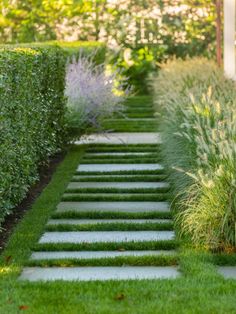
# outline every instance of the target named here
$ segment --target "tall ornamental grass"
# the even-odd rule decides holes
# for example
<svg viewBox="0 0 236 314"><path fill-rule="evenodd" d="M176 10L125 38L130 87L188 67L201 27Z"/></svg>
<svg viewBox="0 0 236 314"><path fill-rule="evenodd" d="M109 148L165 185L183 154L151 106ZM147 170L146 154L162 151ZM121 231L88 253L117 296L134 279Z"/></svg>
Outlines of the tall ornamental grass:
<svg viewBox="0 0 236 314"><path fill-rule="evenodd" d="M212 250L234 250L236 246L236 92L235 83L225 78L222 72L214 63L202 58L184 61L176 60L170 62L163 67L154 84L157 109L161 116L161 129L165 143L163 150L164 159L170 171L170 178L173 184L174 192L177 196L176 205L180 210L177 214L177 218L182 234L188 234L194 243Z"/></svg>

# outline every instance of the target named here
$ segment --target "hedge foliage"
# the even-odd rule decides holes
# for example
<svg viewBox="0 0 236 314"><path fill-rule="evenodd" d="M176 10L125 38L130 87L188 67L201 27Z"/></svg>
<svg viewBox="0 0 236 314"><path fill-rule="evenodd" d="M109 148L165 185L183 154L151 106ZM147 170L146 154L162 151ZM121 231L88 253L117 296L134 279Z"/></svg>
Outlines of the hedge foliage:
<svg viewBox="0 0 236 314"><path fill-rule="evenodd" d="M95 60L98 63L104 62L105 54L105 46L99 44L78 42L74 43L64 43L49 42L32 45L30 44L25 44L18 46L14 45L0 46L0 149L1 153L0 164L0 222L3 220L4 216L23 200L29 189L38 180L38 171L39 165L47 161L49 157L61 150L66 142L65 118L66 102L64 95L65 81L65 70L68 56L77 55L82 48L85 53L90 53L94 51Z"/></svg>
<svg viewBox="0 0 236 314"><path fill-rule="evenodd" d="M66 61L64 53L59 47L48 47L22 48L8 47L0 49L0 149L1 153L0 164L0 220L24 198L29 188L38 178L38 166L50 156L56 153L62 146L65 140L64 133L64 118L65 106L64 89L65 67Z"/></svg>
<svg viewBox="0 0 236 314"><path fill-rule="evenodd" d="M106 54L106 44L104 43L92 41L77 41L73 42L57 41L52 41L47 43L55 45L57 45L61 47L66 53L69 57L73 56L77 56L77 58L79 54L83 53L83 55L92 55L93 57L93 61L97 64L101 64L105 62Z"/></svg>
<svg viewBox="0 0 236 314"><path fill-rule="evenodd" d="M85 42L65 43L47 42L41 43L0 46L0 149L1 153L0 164L0 224L6 214L10 213L13 208L21 202L26 195L29 189L38 180L38 172L39 166L47 161L49 157L62 149L67 140L66 136L65 123L66 100L64 96L65 82L65 70L68 56L77 55L81 49L87 54L94 52L94 58L98 64L104 62L105 56L105 45Z"/></svg>

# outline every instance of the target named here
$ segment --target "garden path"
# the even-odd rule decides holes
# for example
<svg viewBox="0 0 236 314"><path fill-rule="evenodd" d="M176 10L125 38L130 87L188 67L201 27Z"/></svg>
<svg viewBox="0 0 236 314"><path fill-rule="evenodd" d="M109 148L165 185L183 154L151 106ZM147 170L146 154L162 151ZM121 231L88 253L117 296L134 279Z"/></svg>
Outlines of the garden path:
<svg viewBox="0 0 236 314"><path fill-rule="evenodd" d="M54 213L46 226L45 232L41 237L35 250L30 257L29 265L24 268L20 278L32 281L45 280L78 280L82 281L99 280L107 280L175 278L179 276L177 261L176 243L175 236L168 198L169 185L166 179L165 170L161 164L160 151L161 141L157 129L151 97L133 97L126 102L126 116L118 116L104 122L104 127L113 132L105 135L94 135L82 138L77 144L82 145L86 144L86 152Z"/></svg>

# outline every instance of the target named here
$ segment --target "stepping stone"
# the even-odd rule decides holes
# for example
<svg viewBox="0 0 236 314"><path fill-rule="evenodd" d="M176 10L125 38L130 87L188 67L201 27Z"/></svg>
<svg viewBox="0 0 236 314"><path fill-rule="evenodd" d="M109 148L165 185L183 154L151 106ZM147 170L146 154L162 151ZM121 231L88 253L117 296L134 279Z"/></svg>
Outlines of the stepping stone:
<svg viewBox="0 0 236 314"><path fill-rule="evenodd" d="M162 165L158 164L80 164L77 169L77 171L82 172L103 172L122 171L134 171L153 170L162 170L164 169Z"/></svg>
<svg viewBox="0 0 236 314"><path fill-rule="evenodd" d="M236 266L222 266L218 267L218 272L226 279L236 279Z"/></svg>
<svg viewBox="0 0 236 314"><path fill-rule="evenodd" d="M61 259L93 259L110 258L123 257L132 256L136 257L145 256L174 255L176 254L176 251L172 250L160 250L156 251L152 250L147 250L149 251L78 251L80 252L72 251L67 252L69 251L47 252L33 252L30 258L32 260L40 260Z"/></svg>
<svg viewBox="0 0 236 314"><path fill-rule="evenodd" d="M134 224L157 223L160 224L170 223L173 221L170 219L50 219L47 224L48 225L62 225L60 224L69 225L84 225L103 224L112 224L116 223L121 224L119 223Z"/></svg>
<svg viewBox="0 0 236 314"><path fill-rule="evenodd" d="M43 267L45 268L37 267L28 267L24 268L19 280L38 281L53 281L57 280L74 281L93 281L97 280L101 281L110 280L130 280L153 279L174 279L180 276L180 274L177 267L173 267L167 266L163 267L159 267L151 266L153 267L141 266L127 266L123 267Z"/></svg>
<svg viewBox="0 0 236 314"><path fill-rule="evenodd" d="M173 240L175 236L174 231L80 231L60 232L45 232L42 236L39 241L40 244L47 243L72 243L76 244L81 243L111 243L116 242L114 243L125 242L131 242L136 241L134 242L157 241L164 241Z"/></svg>
<svg viewBox="0 0 236 314"><path fill-rule="evenodd" d="M101 202L95 201L97 202L61 202L57 207L57 212L68 212L72 211L81 212L115 212L119 213L119 212L123 213L127 212L128 213L139 213L146 212L144 213L153 212L170 212L170 207L168 202L129 202L131 201L123 202Z"/></svg>
<svg viewBox="0 0 236 314"><path fill-rule="evenodd" d="M89 175L77 175L73 176L73 179L77 179L76 180L88 178L89 179L110 178L114 179L119 178L136 178L144 175L141 174L136 174L132 175L126 174L120 174L116 175L112 174L113 175L108 174L104 174L100 175L101 174L95 175L91 175L87 174ZM150 178L156 177L158 175L154 174L155 175L150 174L146 175L146 174L143 176ZM146 182L145 183L146 185Z"/></svg>
<svg viewBox="0 0 236 314"><path fill-rule="evenodd" d="M97 188L95 189L107 188L128 189L126 190L133 189L146 189L153 188L151 189L164 188L168 188L169 186L170 185L166 182L70 182L67 188L68 190L72 189L89 188Z"/></svg>
<svg viewBox="0 0 236 314"><path fill-rule="evenodd" d="M96 134L82 136L80 140L75 142L77 145L84 144L157 144L161 143L161 137L159 133L155 132L134 132L126 133L124 132L120 133L116 132L118 133ZM140 119L137 120L140 121Z"/></svg>

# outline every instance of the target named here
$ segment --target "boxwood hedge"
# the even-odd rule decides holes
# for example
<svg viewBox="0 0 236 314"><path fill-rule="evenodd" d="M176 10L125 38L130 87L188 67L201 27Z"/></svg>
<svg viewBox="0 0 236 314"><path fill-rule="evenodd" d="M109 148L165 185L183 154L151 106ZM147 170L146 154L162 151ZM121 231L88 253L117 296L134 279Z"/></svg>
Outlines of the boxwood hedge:
<svg viewBox="0 0 236 314"><path fill-rule="evenodd" d="M0 220L24 198L29 188L38 179L38 166L61 148L65 140L64 119L65 106L64 89L65 67L66 62L64 53L59 47L44 47L26 48L7 47L0 49L0 150L1 154L0 163Z"/></svg>
<svg viewBox="0 0 236 314"><path fill-rule="evenodd" d="M63 41L59 42L55 41L51 41L50 44L55 44L61 47L69 57L73 56L77 56L82 52L87 55L92 55L93 59L96 64L101 64L105 62L106 54L106 44L100 42L96 42L90 41L89 42L85 41L65 42Z"/></svg>
<svg viewBox="0 0 236 314"><path fill-rule="evenodd" d="M0 45L0 52L0 157L0 225L5 215L11 212L12 209L21 202L26 195L29 189L38 180L38 171L40 164L46 162L50 156L61 150L66 142L65 120L66 100L64 96L65 78L65 70L68 56L76 55L81 48L87 53L95 52L95 59L98 64L104 62L105 56L105 47L101 44L75 42L77 43L63 43L51 42L49 43L15 45Z"/></svg>

